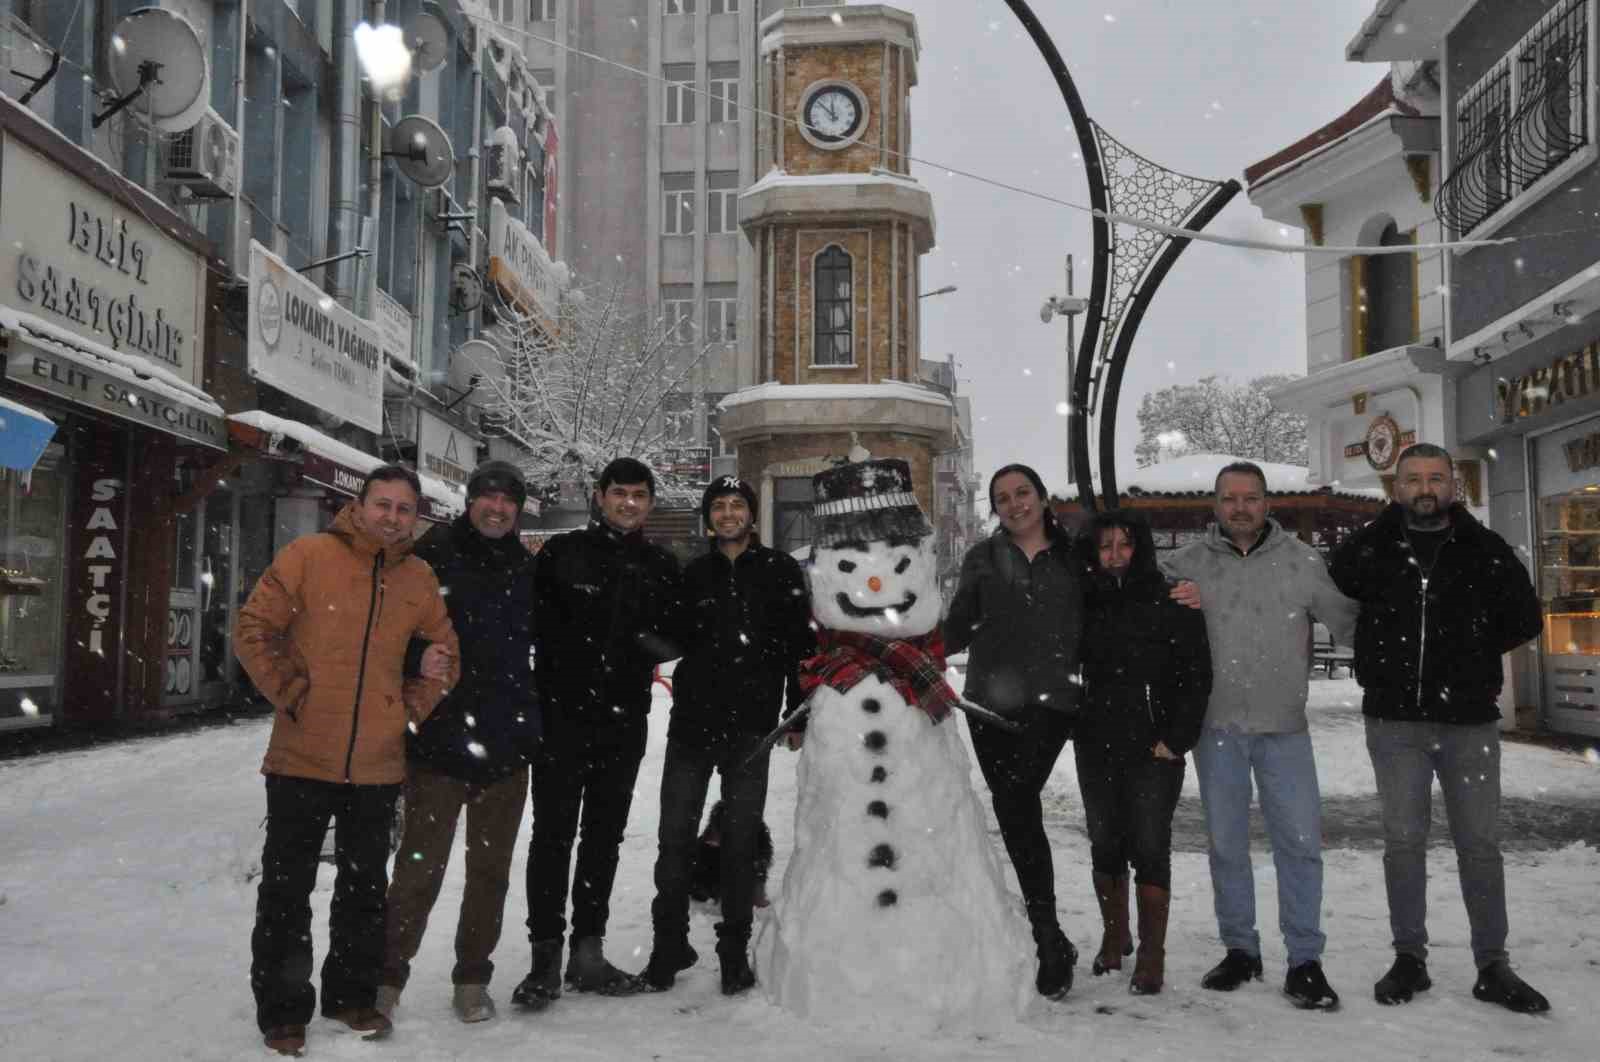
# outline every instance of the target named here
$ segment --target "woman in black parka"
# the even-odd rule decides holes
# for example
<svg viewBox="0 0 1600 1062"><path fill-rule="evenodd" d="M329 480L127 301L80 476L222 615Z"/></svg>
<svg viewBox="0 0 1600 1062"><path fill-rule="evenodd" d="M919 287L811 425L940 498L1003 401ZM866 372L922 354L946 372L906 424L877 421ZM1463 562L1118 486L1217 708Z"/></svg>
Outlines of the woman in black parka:
<svg viewBox="0 0 1600 1062"><path fill-rule="evenodd" d="M971 548L964 558L959 585L942 628L947 652L969 651L964 697L1021 725L1017 734L968 718L973 748L991 793L995 815L1024 897L1037 948L1039 993L1058 1000L1070 989L1076 951L1060 927L1055 906L1054 867L1042 817L1041 791L1070 733L1079 693L1077 678L1085 567L1052 513L1043 483L1033 468L1013 464L996 471L989 485L990 506L1002 525L994 534Z"/></svg>
<svg viewBox="0 0 1600 1062"><path fill-rule="evenodd" d="M1131 511L1115 510L1095 516L1080 539L1081 556L1092 571L1085 602L1084 693L1075 736L1075 756L1091 849L1094 882L1104 924L1103 942L1092 967L1095 974L1121 969L1122 957L1132 951L1128 909L1128 873L1131 864L1137 888L1139 951L1129 989L1136 994L1159 993L1164 979L1164 947L1170 895L1171 823L1185 774L1184 754L1198 741L1211 687L1210 653L1203 612L1177 604L1159 567L1149 526Z"/></svg>

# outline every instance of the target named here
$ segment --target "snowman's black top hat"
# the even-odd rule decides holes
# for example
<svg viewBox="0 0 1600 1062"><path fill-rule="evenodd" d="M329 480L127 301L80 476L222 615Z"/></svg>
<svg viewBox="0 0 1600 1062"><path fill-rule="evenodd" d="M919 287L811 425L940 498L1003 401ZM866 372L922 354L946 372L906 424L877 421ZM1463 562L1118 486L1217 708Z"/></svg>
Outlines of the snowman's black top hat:
<svg viewBox="0 0 1600 1062"><path fill-rule="evenodd" d="M932 533L932 527L914 495L909 464L902 459L878 459L861 462L843 464L813 476L814 506L813 548L827 549L846 544L890 540L916 540Z"/></svg>

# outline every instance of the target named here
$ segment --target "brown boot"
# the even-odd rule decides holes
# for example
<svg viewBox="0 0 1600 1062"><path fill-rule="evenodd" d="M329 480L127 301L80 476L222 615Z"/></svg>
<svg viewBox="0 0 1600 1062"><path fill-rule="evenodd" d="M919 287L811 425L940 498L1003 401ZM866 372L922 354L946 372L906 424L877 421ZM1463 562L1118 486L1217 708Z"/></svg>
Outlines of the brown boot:
<svg viewBox="0 0 1600 1062"><path fill-rule="evenodd" d="M1130 993L1141 995L1158 994L1163 988L1165 948L1170 902L1170 890L1156 885L1138 885L1136 891L1138 913L1139 943L1135 969L1130 982Z"/></svg>
<svg viewBox="0 0 1600 1062"><path fill-rule="evenodd" d="M1092 973L1097 976L1122 969L1122 956L1132 953L1133 945L1129 931L1128 898L1128 878L1096 873L1092 877L1103 921L1103 935L1100 949L1092 964Z"/></svg>

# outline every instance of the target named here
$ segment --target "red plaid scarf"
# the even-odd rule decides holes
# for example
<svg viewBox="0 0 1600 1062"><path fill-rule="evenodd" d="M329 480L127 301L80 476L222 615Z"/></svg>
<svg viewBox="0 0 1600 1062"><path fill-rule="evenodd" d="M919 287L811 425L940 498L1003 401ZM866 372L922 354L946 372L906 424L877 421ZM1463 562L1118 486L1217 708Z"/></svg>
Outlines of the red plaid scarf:
<svg viewBox="0 0 1600 1062"><path fill-rule="evenodd" d="M937 724L957 706L957 695L944 679L945 657L941 633L936 629L928 635L905 640L888 640L864 633L824 630L819 633L819 653L801 662L799 680L802 691L809 696L817 687L825 685L841 692L847 692L869 675L889 683L907 702L917 705Z"/></svg>

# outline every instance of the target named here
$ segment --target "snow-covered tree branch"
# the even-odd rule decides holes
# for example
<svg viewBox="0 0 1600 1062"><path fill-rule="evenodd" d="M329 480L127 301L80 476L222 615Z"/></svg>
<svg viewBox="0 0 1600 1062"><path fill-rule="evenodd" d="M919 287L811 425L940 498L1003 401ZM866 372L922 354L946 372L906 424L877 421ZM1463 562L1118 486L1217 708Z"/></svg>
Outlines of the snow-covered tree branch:
<svg viewBox="0 0 1600 1062"><path fill-rule="evenodd" d="M1191 384L1170 386L1144 395L1137 413L1141 439L1134 450L1140 468L1187 453L1216 453L1263 461L1305 465L1308 459L1306 419L1301 415L1277 410L1266 397L1271 390L1297 377L1290 375L1263 375L1239 386L1223 376L1211 375Z"/></svg>

